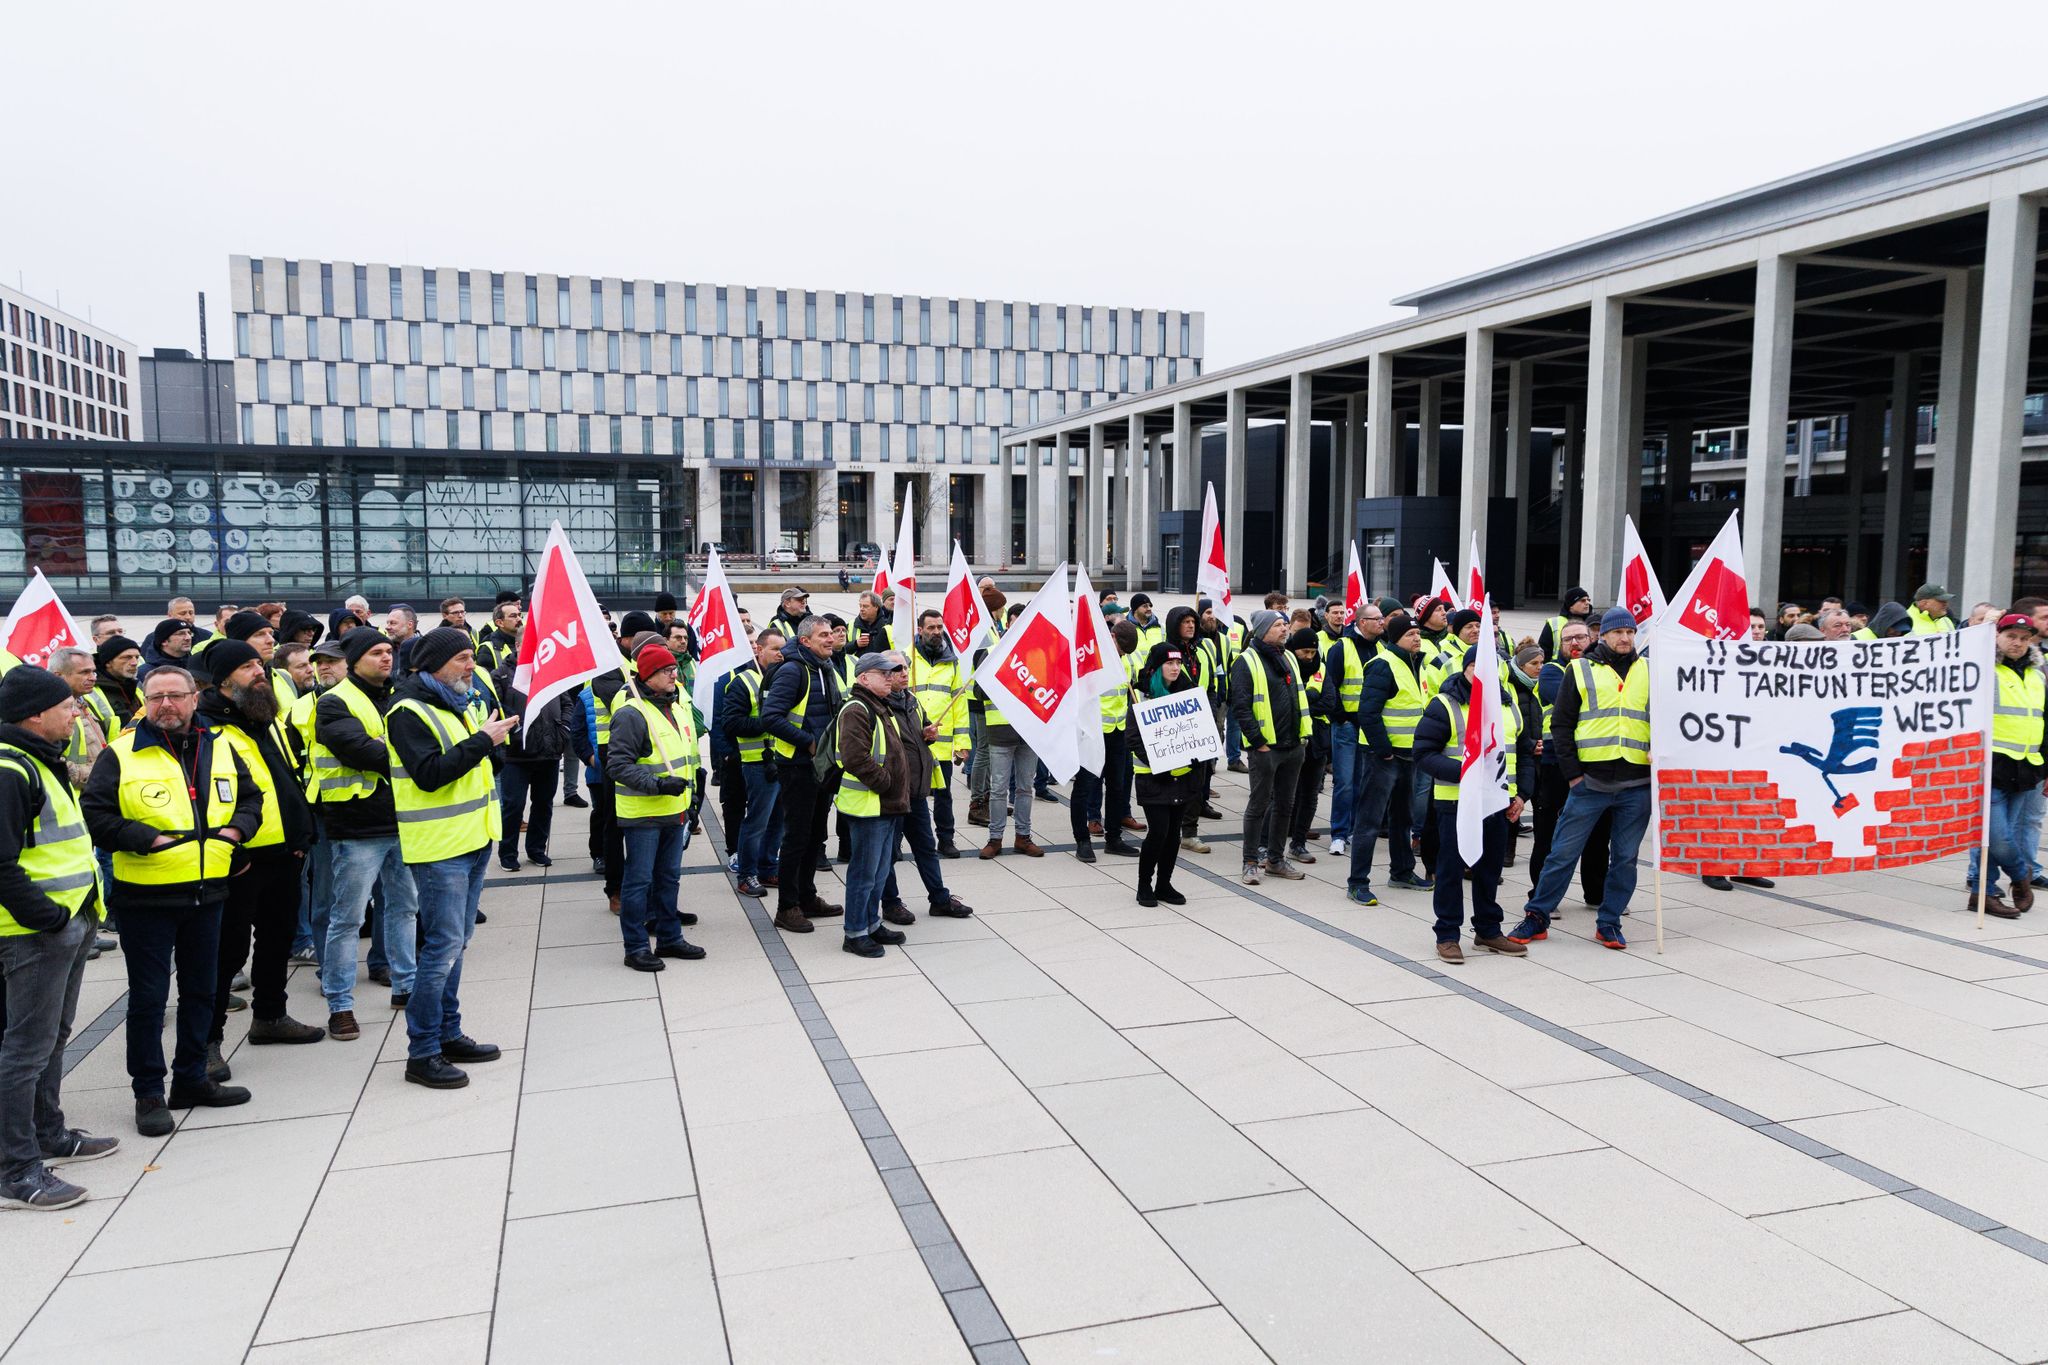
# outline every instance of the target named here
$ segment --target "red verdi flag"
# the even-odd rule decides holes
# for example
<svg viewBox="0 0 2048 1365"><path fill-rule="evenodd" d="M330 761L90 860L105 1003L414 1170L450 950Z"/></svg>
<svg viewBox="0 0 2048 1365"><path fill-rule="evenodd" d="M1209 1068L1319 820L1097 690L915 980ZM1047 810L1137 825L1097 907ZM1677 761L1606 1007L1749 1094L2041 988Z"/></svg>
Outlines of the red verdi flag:
<svg viewBox="0 0 2048 1365"><path fill-rule="evenodd" d="M1067 566L1062 562L975 672L975 683L1059 782L1070 781L1080 762L1076 716L1079 707L1094 704L1075 684L1072 606L1067 591Z"/></svg>
<svg viewBox="0 0 2048 1365"><path fill-rule="evenodd" d="M696 642L698 657L693 700L706 716L713 714L712 698L715 685L724 675L753 659L753 651L741 627L737 603L730 589L715 547L708 560L704 585L690 606L689 623Z"/></svg>
<svg viewBox="0 0 2048 1365"><path fill-rule="evenodd" d="M1232 607L1231 570L1228 563L1226 539L1221 524L1212 483L1205 486L1204 515L1201 535L1202 557L1197 567L1196 586L1197 593L1212 599L1218 617L1227 624L1236 620Z"/></svg>
<svg viewBox="0 0 2048 1365"><path fill-rule="evenodd" d="M1623 582L1622 601L1636 619L1639 629L1650 630L1666 610L1667 602L1632 517L1628 515L1625 520Z"/></svg>
<svg viewBox="0 0 2048 1365"><path fill-rule="evenodd" d="M1456 609L1458 604L1456 593L1447 571L1439 559L1433 559L1433 566L1431 596L1443 601L1449 608Z"/></svg>
<svg viewBox="0 0 2048 1365"><path fill-rule="evenodd" d="M1074 605L1073 668L1076 689L1083 699L1096 699L1127 685L1120 656L1083 564L1076 568ZM1099 706L1079 705L1075 719L1081 766L1100 776L1107 757Z"/></svg>
<svg viewBox="0 0 2048 1365"><path fill-rule="evenodd" d="M622 657L559 521L551 524L529 603L527 623L521 635L513 686L527 696L526 724L557 696L594 676L621 667Z"/></svg>
<svg viewBox="0 0 2048 1365"><path fill-rule="evenodd" d="M956 656L964 662L994 632L985 605L977 589L959 542L954 540L947 589L940 608L945 631Z"/></svg>
<svg viewBox="0 0 2048 1365"><path fill-rule="evenodd" d="M87 638L63 607L41 569L36 568L0 629L0 646L26 664L47 668L50 656L57 648L70 647L90 649Z"/></svg>
<svg viewBox="0 0 2048 1365"><path fill-rule="evenodd" d="M1344 598L1347 624L1355 621L1364 604L1366 591L1356 544L1355 540L1348 545L1348 562Z"/></svg>
<svg viewBox="0 0 2048 1365"><path fill-rule="evenodd" d="M1749 599L1744 569L1737 514L1732 514L1673 599L1664 621L1707 639L1732 640L1744 638L1749 630Z"/></svg>

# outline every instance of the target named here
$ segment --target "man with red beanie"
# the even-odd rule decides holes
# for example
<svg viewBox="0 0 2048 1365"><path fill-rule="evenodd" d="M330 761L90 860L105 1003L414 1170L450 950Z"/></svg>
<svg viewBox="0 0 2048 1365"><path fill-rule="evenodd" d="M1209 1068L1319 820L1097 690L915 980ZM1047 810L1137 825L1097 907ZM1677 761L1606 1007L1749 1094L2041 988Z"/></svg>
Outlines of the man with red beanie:
<svg viewBox="0 0 2048 1365"><path fill-rule="evenodd" d="M664 970L664 958L703 959L706 950L685 940L683 927L696 923L697 916L679 911L678 899L682 858L689 841L688 819L693 776L697 768L698 742L689 701L679 694L677 658L665 646L651 642L636 652L635 665L640 684L639 696L619 699L612 716L606 759L607 773L615 787L614 811L624 844L625 862L619 908L626 966L645 973Z"/></svg>

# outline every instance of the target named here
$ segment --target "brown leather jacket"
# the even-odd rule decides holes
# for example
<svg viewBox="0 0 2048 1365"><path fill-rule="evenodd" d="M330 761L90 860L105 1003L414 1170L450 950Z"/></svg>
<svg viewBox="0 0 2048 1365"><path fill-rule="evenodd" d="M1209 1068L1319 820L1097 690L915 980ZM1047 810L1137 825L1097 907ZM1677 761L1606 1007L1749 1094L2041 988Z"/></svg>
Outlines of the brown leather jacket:
<svg viewBox="0 0 2048 1365"><path fill-rule="evenodd" d="M857 685L850 690L838 721L838 753L841 766L880 796L882 815L909 813L910 797L916 769L912 746L922 746L921 734L907 731L900 711ZM879 761L873 752L874 726L885 725L885 754Z"/></svg>

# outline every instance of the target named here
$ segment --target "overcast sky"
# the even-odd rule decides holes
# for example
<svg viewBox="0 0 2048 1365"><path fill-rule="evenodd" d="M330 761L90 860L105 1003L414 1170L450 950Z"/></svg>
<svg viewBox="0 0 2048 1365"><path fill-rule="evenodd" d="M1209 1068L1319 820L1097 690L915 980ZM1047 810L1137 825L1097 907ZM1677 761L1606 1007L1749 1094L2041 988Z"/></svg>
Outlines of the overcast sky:
<svg viewBox="0 0 2048 1365"><path fill-rule="evenodd" d="M398 5L14 5L7 19L9 163L0 222L0 276L147 347L196 346L195 291L208 291L215 353L230 345L225 278L230 253L1054 302L1189 308L1206 312L1212 369L1399 317L1390 297L2047 94L2039 3L1801 3L1412 5L1196 3L621 5L429 2Z"/></svg>

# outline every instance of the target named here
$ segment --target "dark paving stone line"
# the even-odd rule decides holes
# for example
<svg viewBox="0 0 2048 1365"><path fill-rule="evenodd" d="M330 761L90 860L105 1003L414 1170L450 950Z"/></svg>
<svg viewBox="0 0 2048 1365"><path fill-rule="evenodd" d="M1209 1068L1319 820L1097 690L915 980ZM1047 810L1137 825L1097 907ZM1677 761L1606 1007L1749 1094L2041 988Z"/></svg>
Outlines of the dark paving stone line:
<svg viewBox="0 0 2048 1365"><path fill-rule="evenodd" d="M83 1029L75 1029L66 1046L62 1072L67 1076L103 1041L125 1024L128 996L125 991Z"/></svg>
<svg viewBox="0 0 2048 1365"><path fill-rule="evenodd" d="M1424 963L1360 937L1200 866L1182 863L1201 878L1233 889L1241 896L1291 920L1320 931L1389 964L1441 982L1453 993L1495 1010L1525 1026L1579 1046L1623 1074L1634 1075L1832 1167L2044 1263L2048 1263L2048 1243L2004 1226L1994 1219L1919 1188L1912 1183L1805 1137L1733 1102L1612 1051ZM1973 948L1940 935L1905 929L1922 937ZM1829 912L1894 928L1901 927L1848 912ZM1819 909L1830 909L1791 897L1780 897ZM1998 953L2010 959L2032 961L2010 953Z"/></svg>
<svg viewBox="0 0 2048 1365"><path fill-rule="evenodd" d="M810 1039L887 1190L904 1227L978 1365L1021 1365L1026 1357L921 1178L815 996L769 911L760 901L736 895L737 881L721 862L714 867L689 870L725 874L776 975L778 982ZM702 815L708 827L717 828L716 816L708 809Z"/></svg>

